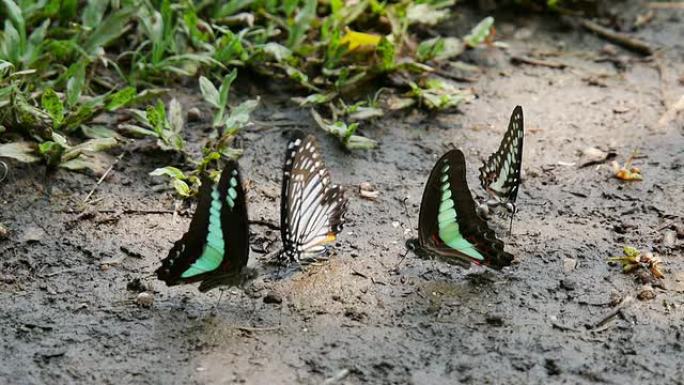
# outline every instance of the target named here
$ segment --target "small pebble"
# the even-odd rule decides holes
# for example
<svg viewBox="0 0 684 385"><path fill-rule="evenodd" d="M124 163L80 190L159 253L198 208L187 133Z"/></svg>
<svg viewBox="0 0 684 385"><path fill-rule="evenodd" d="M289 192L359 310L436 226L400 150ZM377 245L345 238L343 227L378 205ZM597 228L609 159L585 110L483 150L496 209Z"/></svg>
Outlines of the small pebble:
<svg viewBox="0 0 684 385"><path fill-rule="evenodd" d="M7 238L9 233L9 231L4 225L0 223L0 240L3 240Z"/></svg>
<svg viewBox="0 0 684 385"><path fill-rule="evenodd" d="M610 294L609 295L609 303L610 307L618 305L621 302L623 298L621 294L616 290L612 290Z"/></svg>
<svg viewBox="0 0 684 385"><path fill-rule="evenodd" d="M486 316L486 323L493 326L499 327L504 325L504 321L502 316L498 315L493 315L491 314Z"/></svg>
<svg viewBox="0 0 684 385"><path fill-rule="evenodd" d="M605 44L601 49L601 53L608 56L614 56L618 54L618 49L615 45L609 44Z"/></svg>
<svg viewBox="0 0 684 385"><path fill-rule="evenodd" d="M567 273L572 271L576 268L577 264L577 260L572 258L564 258L563 263L563 271Z"/></svg>
<svg viewBox="0 0 684 385"><path fill-rule="evenodd" d="M378 190L377 190L368 182L362 182L359 186L359 195L363 198L371 200L374 200L378 198L380 194Z"/></svg>
<svg viewBox="0 0 684 385"><path fill-rule="evenodd" d="M576 284L574 280L566 278L561 280L560 283L561 288L562 288L568 291L572 291L576 289Z"/></svg>
<svg viewBox="0 0 684 385"><path fill-rule="evenodd" d="M38 242L42 240L45 236L45 232L40 228L36 226L32 226L25 228L25 229L19 242L31 243L32 242Z"/></svg>
<svg viewBox="0 0 684 385"><path fill-rule="evenodd" d="M672 247L675 245L676 237L676 232L671 230L666 230L663 235L662 242L663 246L668 247Z"/></svg>
<svg viewBox="0 0 684 385"><path fill-rule="evenodd" d="M646 284L641 286L637 295L638 299L643 301L647 300L651 300L655 298L656 296L655 290L653 288L650 284Z"/></svg>
<svg viewBox="0 0 684 385"><path fill-rule="evenodd" d="M136 304L143 307L149 307L153 304L154 300L154 296L152 293L148 292L140 292L136 298Z"/></svg>
<svg viewBox="0 0 684 385"><path fill-rule="evenodd" d="M16 277L14 275L6 274L0 274L0 282L6 283L7 284L11 284L15 282L16 281Z"/></svg>
<svg viewBox="0 0 684 385"><path fill-rule="evenodd" d="M263 302L267 304L281 304L283 301L282 296L278 293L274 291L270 291L263 297Z"/></svg>
<svg viewBox="0 0 684 385"><path fill-rule="evenodd" d="M201 111L196 107L191 107L187 112L187 120L190 122L199 121L201 118Z"/></svg>

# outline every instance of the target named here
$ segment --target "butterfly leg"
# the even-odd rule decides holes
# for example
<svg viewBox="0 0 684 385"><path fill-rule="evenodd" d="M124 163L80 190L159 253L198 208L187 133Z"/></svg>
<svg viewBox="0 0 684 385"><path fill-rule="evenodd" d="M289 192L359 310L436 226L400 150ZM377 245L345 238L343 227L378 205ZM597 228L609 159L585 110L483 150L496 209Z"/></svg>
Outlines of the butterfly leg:
<svg viewBox="0 0 684 385"><path fill-rule="evenodd" d="M223 288L219 288L219 297L217 302L214 308L214 313L218 313L218 308L224 292L224 290Z"/></svg>
<svg viewBox="0 0 684 385"><path fill-rule="evenodd" d="M514 216L517 211L517 207L512 203L508 203L506 207L508 209L512 208L510 215L509 236L510 235L512 234L512 228L513 220ZM510 208L509 206L510 204Z"/></svg>

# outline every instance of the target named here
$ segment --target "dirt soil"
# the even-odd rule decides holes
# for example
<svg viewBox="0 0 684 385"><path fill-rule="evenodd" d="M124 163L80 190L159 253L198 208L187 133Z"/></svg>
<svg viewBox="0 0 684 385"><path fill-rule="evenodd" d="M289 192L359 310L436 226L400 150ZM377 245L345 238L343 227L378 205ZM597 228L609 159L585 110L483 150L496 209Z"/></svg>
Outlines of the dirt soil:
<svg viewBox="0 0 684 385"><path fill-rule="evenodd" d="M334 181L345 185L350 201L346 227L329 261L277 278L266 274L245 290L226 290L217 309L218 289L203 295L193 285L170 288L150 276L176 239L186 230L192 208L174 216L175 201L166 181L147 175L152 170L178 161L141 143L128 145L129 151L89 199L87 215L78 215L80 204L98 180L95 176L60 171L50 178L51 194L48 201L43 167L10 163L11 175L0 185L1 221L11 232L0 245L0 384L528 384L684 384L684 267L682 231L684 212L684 115L665 113L684 93L684 11L655 11L655 18L636 34L665 49L649 60L623 50L602 54L605 41L583 31L549 23L544 16L497 15L498 39L511 45L507 50L488 48L469 53L468 59L485 70L477 82L462 84L475 90L477 99L453 112L430 114L418 111L393 114L363 126L363 133L380 141L379 150L348 153L317 127L306 110L294 106L285 95L263 96L255 125L240 136L245 153L240 161L248 186L250 218L277 224L281 168L286 140L282 132L296 127L317 135ZM499 273L476 267L466 270L409 255L400 264L406 238L415 236L423 184L437 157L452 147L462 148L467 156L470 190L482 197L476 170L499 143L514 105L523 105L526 129L523 184L518 200L519 211L509 236L505 218L491 221L517 262ZM653 251L664 260L665 278L654 287L655 299L638 300L643 283L606 262L626 244ZM621 163L637 148L644 181L628 183L611 178L609 162L583 167L579 152L589 146L614 151ZM261 267L265 253L279 248L279 232L253 224L251 263ZM510 63L513 55L525 55L566 64L565 68ZM361 182L371 182L381 193L376 201L363 200L356 191ZM453 32L460 35L483 16L466 12ZM136 295L146 288L155 293L152 307L137 306ZM205 134L197 123L189 128L191 147ZM185 107L195 103L206 110L197 95L184 96ZM628 18L646 10L637 3L630 3Z"/></svg>

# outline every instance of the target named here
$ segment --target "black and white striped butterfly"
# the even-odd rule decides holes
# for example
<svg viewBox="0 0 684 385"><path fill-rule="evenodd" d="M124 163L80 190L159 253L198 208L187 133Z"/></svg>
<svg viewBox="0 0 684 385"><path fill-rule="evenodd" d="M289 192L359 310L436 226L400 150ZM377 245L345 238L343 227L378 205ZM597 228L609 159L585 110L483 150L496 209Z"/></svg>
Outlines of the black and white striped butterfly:
<svg viewBox="0 0 684 385"><path fill-rule="evenodd" d="M325 251L328 244L335 241L338 233L342 230L347 201L340 186L331 184L329 173L320 154L315 138L296 130L288 143L283 172L281 203L281 238L284 245L279 258L294 261L313 260Z"/></svg>
<svg viewBox="0 0 684 385"><path fill-rule="evenodd" d="M480 174L479 178L482 186L487 192L491 199L486 204L491 207L504 206L511 214L511 220L516 211L515 203L519 189L523 150L524 128L523 111L521 106L516 106L511 116L508 128L497 151L491 155L479 170Z"/></svg>

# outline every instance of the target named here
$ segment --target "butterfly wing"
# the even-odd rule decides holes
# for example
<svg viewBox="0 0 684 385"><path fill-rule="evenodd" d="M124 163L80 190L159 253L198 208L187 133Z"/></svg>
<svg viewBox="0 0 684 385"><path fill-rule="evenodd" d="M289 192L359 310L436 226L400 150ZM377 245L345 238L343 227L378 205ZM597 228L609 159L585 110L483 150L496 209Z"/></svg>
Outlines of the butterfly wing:
<svg viewBox="0 0 684 385"><path fill-rule="evenodd" d="M421 203L419 223L419 240L421 246L443 260L466 267L471 263L482 264L497 269L509 265L513 259L512 255L504 251L504 244L496 238L495 234L477 214L474 202L466 181L465 160L463 153L459 150L451 150L438 160L429 177Z"/></svg>
<svg viewBox="0 0 684 385"><path fill-rule="evenodd" d="M496 196L501 201L515 203L519 187L523 150L524 128L523 111L521 106L516 106L511 116L508 128L503 138L497 151L490 156L480 169L480 180L482 187L490 193Z"/></svg>
<svg viewBox="0 0 684 385"><path fill-rule="evenodd" d="M281 236L283 243L283 250L281 257L294 261L316 257L324 251L326 244L333 242L343 226L343 218L346 208L347 201L340 186L331 184L329 173L320 154L315 138L310 135L306 136L300 131L296 131L293 135L288 144L283 171L283 178L281 196Z"/></svg>
<svg viewBox="0 0 684 385"><path fill-rule="evenodd" d="M166 258L162 261L162 265L156 272L158 278L170 285L201 281L212 276L238 273L247 264L248 254L248 221L245 197L237 164L232 160L223 170L218 184L214 185L207 177L202 177L199 202L188 231L180 240L176 242Z"/></svg>

